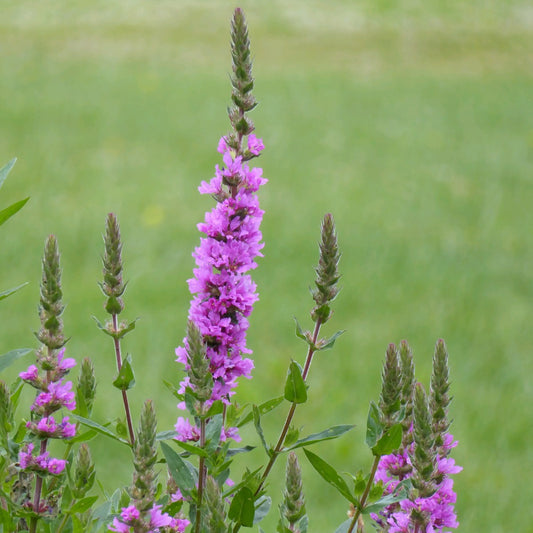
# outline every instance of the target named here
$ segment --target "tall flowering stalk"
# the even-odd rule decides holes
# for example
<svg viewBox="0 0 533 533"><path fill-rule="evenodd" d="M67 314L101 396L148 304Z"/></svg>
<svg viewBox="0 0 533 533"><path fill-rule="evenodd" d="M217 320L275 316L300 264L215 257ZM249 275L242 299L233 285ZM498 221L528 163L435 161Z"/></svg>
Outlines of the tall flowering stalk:
<svg viewBox="0 0 533 533"><path fill-rule="evenodd" d="M202 182L198 192L212 195L217 202L216 206L206 214L204 222L197 225L204 236L193 254L196 264L193 278L188 281L190 291L194 295L190 305L189 321L195 324L201 333L213 381L209 403L218 400L228 403L240 376L250 377L253 361L245 356L252 353L246 346L248 319L258 298L255 284L248 272L257 266L255 261L263 247L260 226L263 215L256 192L267 180L262 177L262 169L250 166L247 162L258 156L264 147L262 141L253 134L254 126L246 114L257 105L251 93L253 82L247 27L242 11L236 8L232 23L233 92L231 97L235 105L228 111L233 131L219 140L218 151L222 154L223 164L216 166L215 175L209 182ZM179 440L199 440L201 431L181 416L175 426ZM176 351L177 360L190 370L188 337ZM187 389L195 390L195 386L188 375L181 383L180 393L185 393Z"/></svg>
<svg viewBox="0 0 533 533"><path fill-rule="evenodd" d="M22 447L19 453L19 465L22 472L34 472L36 478L33 502L26 504L33 513L30 523L30 533L35 533L39 517L54 512L52 504L41 500L45 479L50 476L58 476L65 470L66 460L50 457L47 446L50 439L67 439L75 436L75 425L70 423L67 415L60 421L53 415L62 408L72 411L76 408L75 395L72 389L72 382L66 381L64 377L76 363L74 359L65 357L63 327L61 317L63 310L59 256L56 238L52 235L46 241L43 260L43 273L41 285L39 310L41 327L36 335L42 345L36 352L36 365L32 365L24 372L20 373L20 377L38 391L36 398L31 407L32 415L26 426L31 437Z"/></svg>
<svg viewBox="0 0 533 533"><path fill-rule="evenodd" d="M404 428L408 427L399 450L381 458L375 478L386 484L386 491L392 493L402 481L409 480L412 487L408 498L385 508L380 514L373 517L382 530L391 533L404 533L434 531L439 533L452 528L457 528L458 524L454 509L456 495L453 489L453 481L449 476L462 470L449 455L451 450L457 443L449 433L448 408L450 401L448 394L449 385L448 364L448 357L444 341L438 340L436 346L434 357L429 399L422 385L414 383L414 367L412 363L412 354L406 344L402 344L400 354L402 370L402 402L406 411L406 417L403 422ZM411 383L411 393L407 390Z"/></svg>

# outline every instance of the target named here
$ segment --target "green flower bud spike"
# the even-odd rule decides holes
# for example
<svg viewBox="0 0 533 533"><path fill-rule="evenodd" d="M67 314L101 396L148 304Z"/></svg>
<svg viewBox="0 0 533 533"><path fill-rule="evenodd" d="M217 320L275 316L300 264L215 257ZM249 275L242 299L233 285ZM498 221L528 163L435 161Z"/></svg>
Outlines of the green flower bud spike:
<svg viewBox="0 0 533 533"><path fill-rule="evenodd" d="M206 349L204 344L202 335L198 327L190 320L187 327L188 349L187 353L190 367L188 371L189 378L196 397L199 401L203 403L211 397L213 382L209 367L209 362L206 358Z"/></svg>
<svg viewBox="0 0 533 533"><path fill-rule="evenodd" d="M419 382L415 388L414 411L414 435L415 447L414 452L411 457L413 468L412 482L415 489L417 489L419 497L426 498L434 494L436 487L433 480L436 467L436 453L434 449L434 439L431 415L425 390Z"/></svg>
<svg viewBox="0 0 533 533"><path fill-rule="evenodd" d="M87 414L91 414L96 392L96 381L93 363L90 358L84 358L82 362L80 374L77 385L77 397L82 398L87 408Z"/></svg>
<svg viewBox="0 0 533 533"><path fill-rule="evenodd" d="M412 431L409 431L413 420L413 406L415 382L415 369L412 350L405 339L400 345L401 387L401 400L402 406L405 410L405 415L402 424L403 434L402 445L402 449L407 448L413 439Z"/></svg>
<svg viewBox="0 0 533 533"><path fill-rule="evenodd" d="M88 445L84 443L80 446L77 456L74 477L73 496L78 499L83 498L93 486L95 479L95 467L92 461Z"/></svg>
<svg viewBox="0 0 533 533"><path fill-rule="evenodd" d="M245 114L256 107L257 103L251 92L254 86L254 80L252 74L252 62L250 52L250 44L247 26L243 11L238 7L234 12L231 27L232 76L231 77L233 106L228 111L229 118L234 131L227 136L226 140L229 146L235 150L239 155L244 155L246 160L251 154L243 154L242 147L242 136L249 135L254 129L254 124Z"/></svg>
<svg viewBox="0 0 533 533"><path fill-rule="evenodd" d="M324 216L322 225L319 263L315 270L317 275L315 283L316 288L311 291L316 304L311 313L312 319L316 322L320 321L323 324L328 321L332 313L328 304L334 300L339 291L337 284L340 278L338 270L338 265L340 258L333 216L329 213Z"/></svg>
<svg viewBox="0 0 533 533"><path fill-rule="evenodd" d="M225 511L224 504L219 486L218 485L212 476L208 476L206 482L206 503L207 511L205 519L206 530L210 533L227 533L228 529L226 528L225 521L226 516Z"/></svg>
<svg viewBox="0 0 533 533"><path fill-rule="evenodd" d="M448 394L449 390L449 382L448 355L444 341L440 338L437 342L433 359L433 367L430 388L430 408L432 415L433 430L435 437L435 445L440 457L447 457L451 450L443 447L444 437L448 430L450 425L448 418L448 409L451 399Z"/></svg>
<svg viewBox="0 0 533 533"><path fill-rule="evenodd" d="M8 450L8 442L7 438L8 434L11 429L13 420L13 412L10 392L8 386L2 381L0 381L0 441L4 449Z"/></svg>
<svg viewBox="0 0 533 533"><path fill-rule="evenodd" d="M398 422L398 416L401 406L401 395L402 391L401 376L401 372L399 363L398 352L394 344L389 344L387 351L382 373L382 388L380 398L379 406L383 416L382 422L387 430Z"/></svg>
<svg viewBox="0 0 533 533"><path fill-rule="evenodd" d="M39 311L41 327L36 336L41 343L49 349L46 351L42 350L38 355L38 359L43 366L43 370L48 370L56 366L47 361L47 358L52 357L52 353L61 348L66 342L63 333L63 326L61 318L64 308L62 301L60 260L57 241L54 235L50 235L46 240L42 265L42 280L40 290L40 298Z"/></svg>
<svg viewBox="0 0 533 533"><path fill-rule="evenodd" d="M283 503L281 505L281 510L283 515L289 524L289 530L299 533L297 526L298 521L305 515L305 501L303 493L303 486L300 466L295 452L290 452L287 460L286 475L286 479Z"/></svg>
<svg viewBox="0 0 533 533"><path fill-rule="evenodd" d="M109 213L106 222L106 233L104 238L105 248L105 253L103 259L103 282L101 286L103 292L107 297L105 308L109 314L120 314L124 307L121 297L126 289L122 279L122 270L123 270L121 253L122 248L119 225L115 214Z"/></svg>
<svg viewBox="0 0 533 533"><path fill-rule="evenodd" d="M133 461L135 469L131 491L131 495L134 501L136 508L140 511L145 511L154 505L155 486L156 474L153 467L157 460L156 434L157 422L154 408L151 401L147 400L144 404L140 419L139 427L133 449Z"/></svg>

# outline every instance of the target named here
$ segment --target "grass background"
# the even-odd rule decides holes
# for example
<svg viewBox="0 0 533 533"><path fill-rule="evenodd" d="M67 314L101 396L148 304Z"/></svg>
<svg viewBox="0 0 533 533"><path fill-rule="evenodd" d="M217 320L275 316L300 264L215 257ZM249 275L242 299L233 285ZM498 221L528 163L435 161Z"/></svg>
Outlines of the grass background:
<svg viewBox="0 0 533 533"><path fill-rule="evenodd" d="M344 472L370 467L370 459L363 442L368 400L377 398L381 365L386 345L406 337L415 351L418 380L428 384L434 341L443 336L449 348L453 389L453 433L461 441L453 456L465 469L456 479L461 532L531 531L530 501L533 493L524 474L532 466L533 276L532 216L533 110L533 9L522 0L464 0L258 1L244 0L254 54L258 108L252 116L267 148L260 162L270 182L263 192L265 256L255 274L261 296L251 321L249 344L254 350L255 378L239 385L239 402L258 402L280 393L289 358L304 359L304 346L294 337L293 314L310 327L307 319L321 216L329 210L336 218L342 252L343 285L328 332L347 329L333 351L322 354L312 363L310 401L297 411L296 423L309 433L337 423L356 423L358 428L342 439L315 449ZM17 155L19 159L2 191L2 206L28 195L32 198L22 212L2 228L2 289L30 280L30 285L1 305L0 352L35 344L40 260L45 235L56 233L62 250L66 333L71 357L91 356L97 368L99 395L95 417L101 421L122 416L119 396L110 383L114 372L111 342L95 328L91 315L105 318L99 291L101 240L106 213L115 211L121 220L128 283L125 318L141 317L136 330L126 338L125 349L133 354L138 386L130 394L136 416L145 397L154 397L161 430L171 427L177 415L174 398L160 385L163 378L178 382L183 374L172 359L184 332L189 298L186 283L193 265L190 253L200 238L195 226L213 203L196 192L199 181L212 177L218 138L229 129L225 109L229 102L229 21L234 5L224 1L3 1L0 25L0 165ZM311 531L332 531L345 517L345 506L304 462L304 472ZM131 464L114 444L98 439L92 442L106 488L131 481ZM270 482L275 506L263 528L273 532L283 467L280 461ZM273 442L285 416L281 409L264 419L265 432ZM9 380L28 363L22 360L2 377ZM265 461L259 449L250 456L255 464Z"/></svg>

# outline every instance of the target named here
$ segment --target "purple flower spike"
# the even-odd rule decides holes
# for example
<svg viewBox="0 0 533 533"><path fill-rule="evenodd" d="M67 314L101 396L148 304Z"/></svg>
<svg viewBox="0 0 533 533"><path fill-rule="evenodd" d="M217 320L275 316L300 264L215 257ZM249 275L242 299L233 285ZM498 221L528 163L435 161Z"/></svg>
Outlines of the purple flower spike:
<svg viewBox="0 0 533 533"><path fill-rule="evenodd" d="M250 378L254 362L245 356L252 353L246 346L248 319L258 298L255 284L248 272L257 267L256 258L262 256L261 251L263 247L260 225L264 211L260 209L256 191L268 181L262 177L262 169L249 167L229 144L226 137L221 137L217 150L223 155L224 165L216 167L215 175L209 183L203 181L199 189L200 193L214 195L219 203L206 215L203 223L198 224L198 229L205 235L193 254L196 264L193 278L188 281L190 291L193 295L188 316L200 331L206 346L206 354L213 379L212 393L208 404L218 399L228 404L239 377ZM179 440L197 440L199 433L189 422L180 417L176 425ZM264 147L262 140L250 133L247 143L249 154L258 155ZM183 345L176 350L177 360L189 369L187 354L189 347L186 337ZM225 437L234 439L238 438L237 430L226 429ZM184 393L187 387L192 387L187 376L181 383L180 392Z"/></svg>

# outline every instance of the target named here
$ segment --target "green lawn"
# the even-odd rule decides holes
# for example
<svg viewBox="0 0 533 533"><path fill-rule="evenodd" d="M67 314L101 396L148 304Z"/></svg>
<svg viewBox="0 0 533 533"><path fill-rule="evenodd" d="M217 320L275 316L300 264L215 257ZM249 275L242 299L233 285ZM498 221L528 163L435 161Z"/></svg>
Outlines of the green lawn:
<svg viewBox="0 0 533 533"><path fill-rule="evenodd" d="M428 384L434 342L441 336L448 344L453 382L452 429L460 444L453 455L465 470L456 477L460 531L494 533L531 531L530 503L533 492L523 474L533 462L531 416L532 401L533 229L533 18L528 2L515 0L396 1L392 0L240 2L249 17L259 106L252 116L267 148L260 162L269 181L263 192L265 256L254 275L261 295L250 324L249 345L254 351L254 380L241 383L237 399L256 403L280 393L289 358L304 359L304 347L294 336L293 315L309 328L310 295L321 217L329 210L336 218L342 252L342 288L328 332L347 329L332 351L316 357L310 376L310 401L298 410L296 423L310 433L338 423L356 423L353 433L315 449L344 472L369 467L370 459L363 442L368 401L377 398L381 365L387 343L408 339L415 352L418 380ZM190 253L200 238L195 226L213 202L197 193L197 184L213 175L218 138L229 130L225 110L229 102L229 22L234 4L220 1L4 2L0 24L0 167L16 155L19 159L2 190L1 207L30 194L31 200L21 213L2 227L2 289L29 280L31 285L1 304L0 354L20 346L35 347L40 259L45 236L55 232L61 247L66 308L64 319L71 357L91 356L96 363L100 392L96 415L99 420L121 416L120 396L110 384L114 360L109 339L97 331L91 315L105 318L97 282L101 275L102 235L106 213L116 211L122 227L128 284L125 318L141 318L125 345L134 358L138 384L131 394L135 415L146 397L154 397L161 430L170 428L178 414L172 396L160 385L163 378L178 382L182 375L173 355L184 334L189 298L186 283L193 265ZM302 459L311 532L332 531L345 517L345 507ZM100 475L107 488L118 479L129 484L132 468L115 447L97 439L92 447L101 458ZM283 467L280 461L271 482L275 504L264 529L273 532ZM274 442L285 414L280 409L264 420L265 432ZM24 360L6 373L9 380L28 363ZM259 463L265 460L257 450L250 457Z"/></svg>

